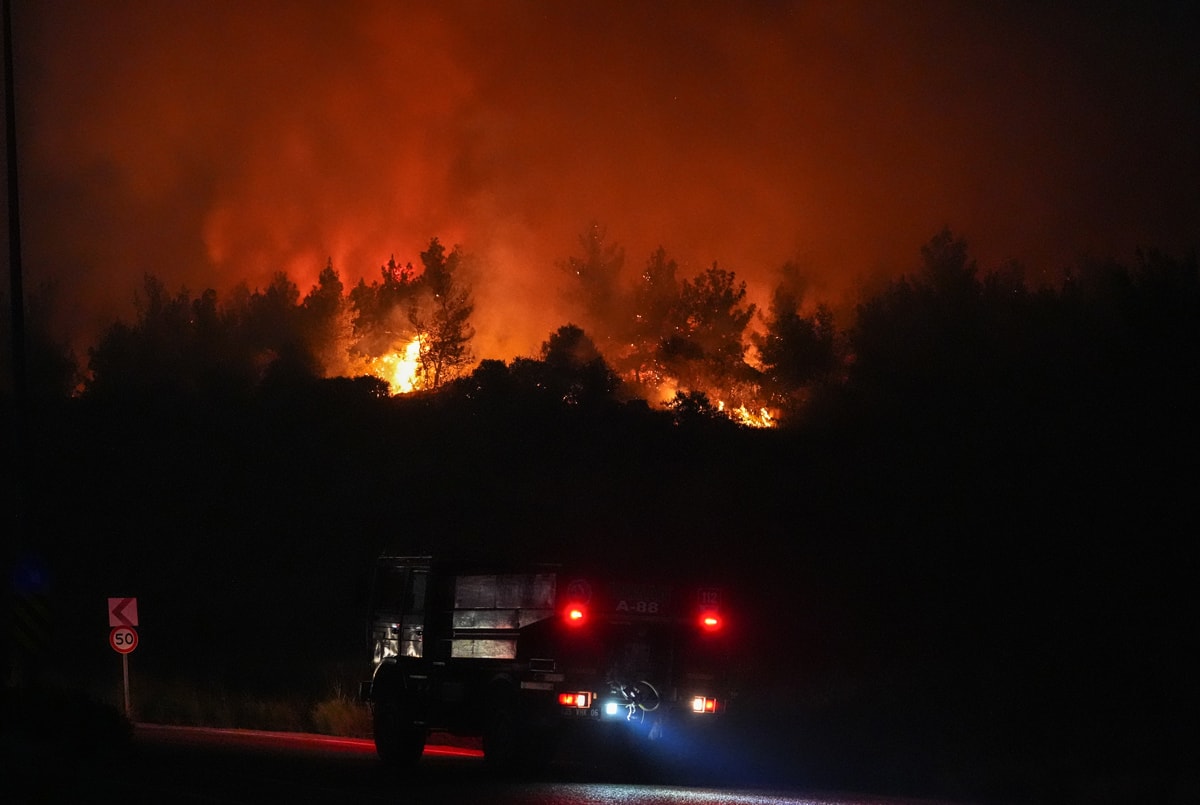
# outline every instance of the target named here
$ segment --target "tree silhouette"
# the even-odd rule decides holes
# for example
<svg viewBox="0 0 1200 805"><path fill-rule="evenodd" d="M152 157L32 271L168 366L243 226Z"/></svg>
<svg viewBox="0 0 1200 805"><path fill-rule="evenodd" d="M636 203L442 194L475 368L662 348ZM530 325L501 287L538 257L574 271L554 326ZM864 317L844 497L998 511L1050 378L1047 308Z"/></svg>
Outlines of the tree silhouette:
<svg viewBox="0 0 1200 805"><path fill-rule="evenodd" d="M193 347L189 359L197 376L197 388L220 394L241 394L251 389L260 380L262 365L259 354L246 338L249 297L248 290L244 297L235 296L240 302L240 306L219 303L217 292L207 288L202 294L191 302Z"/></svg>
<svg viewBox="0 0 1200 805"><path fill-rule="evenodd" d="M983 291L974 261L969 258L966 242L943 229L922 248L922 266L915 276L903 275L857 307L857 320L849 335L853 356L851 382L859 391L870 396L873 409L921 409L938 418L950 411L970 412L967 396L975 397L980 379L988 375L994 356L989 347L997 342L988 317Z"/></svg>
<svg viewBox="0 0 1200 805"><path fill-rule="evenodd" d="M266 371L273 379L286 380L320 377L322 373L321 363L312 350L312 344L305 330L303 311L300 306L300 290L284 271L274 273L270 283L264 291L255 290L250 299L248 325L251 343L261 354L266 364Z"/></svg>
<svg viewBox="0 0 1200 805"><path fill-rule="evenodd" d="M621 385L620 379L610 368L592 339L578 326L569 324L556 329L541 346L538 358L518 357L507 366L499 360L483 360L470 375L454 382L453 393L456 397L503 411L521 410L524 416L552 415L565 409L593 412L607 403L617 402L616 395Z"/></svg>
<svg viewBox="0 0 1200 805"><path fill-rule="evenodd" d="M768 314L764 319L765 332L751 334L751 340L758 352L764 378L775 400L791 408L800 393L814 382L827 376L836 367L835 330L832 311L821 303L809 317L801 315L802 292L797 281L782 281L773 292ZM790 265L784 268L785 275L795 274L795 267Z"/></svg>
<svg viewBox="0 0 1200 805"><path fill-rule="evenodd" d="M97 394L122 393L146 394L194 391L196 382L195 364L190 355L195 344L192 299L185 288L172 296L157 277L147 274L134 300L136 318L133 326L117 321L106 330L95 347L89 350L89 367L91 376L87 384L89 392Z"/></svg>
<svg viewBox="0 0 1200 805"><path fill-rule="evenodd" d="M354 342L350 348L351 356L372 358L401 350L411 339L413 334L407 317L419 290L411 263L400 266L393 255L380 269L381 278L368 285L364 278L349 292L349 303L352 310L352 331Z"/></svg>
<svg viewBox="0 0 1200 805"><path fill-rule="evenodd" d="M317 359L326 376L340 375L349 371L347 357L350 346L352 324L349 317L347 301L343 294L344 287L330 259L318 277L318 281L305 297L300 307L300 328L309 353Z"/></svg>
<svg viewBox="0 0 1200 805"><path fill-rule="evenodd" d="M568 277L568 299L574 304L585 327L596 333L602 333L601 342L607 342L618 335L621 311L624 306L621 277L625 256L623 246L608 241L606 228L593 221L578 238L582 256L573 256L560 263L559 267Z"/></svg>
<svg viewBox="0 0 1200 805"><path fill-rule="evenodd" d="M690 391L678 391L672 399L668 402L666 407L671 414L676 425L694 427L710 426L716 424L728 424L729 420L723 415L719 407L713 404L705 392L696 390Z"/></svg>
<svg viewBox="0 0 1200 805"><path fill-rule="evenodd" d="M746 291L745 281L738 283L733 272L721 269L715 261L712 266L692 279L683 281L675 314L675 333L661 344L659 358L670 373L679 379L681 387L696 389L714 387L732 389L740 382L744 382L753 371L744 362L745 345L743 335L756 310L756 305L745 303Z"/></svg>
<svg viewBox="0 0 1200 805"><path fill-rule="evenodd" d="M319 377L335 366L343 317L340 281L330 264L322 273L319 281L301 305L298 288L283 271L275 274L266 289L250 292L243 284L234 290L224 305L210 288L194 299L185 288L173 294L153 275L145 275L142 288L135 296L135 323L114 322L90 351L88 392L92 394L238 394L251 390L265 378L288 380Z"/></svg>
<svg viewBox="0 0 1200 805"><path fill-rule="evenodd" d="M659 360L659 347L678 331L677 317L680 310L679 283L676 277L678 267L676 261L668 257L665 249L660 246L649 257L630 298L631 302L621 338L623 346L614 362L626 378L636 386L653 389L664 381L664 369Z"/></svg>
<svg viewBox="0 0 1200 805"><path fill-rule="evenodd" d="M26 392L32 402L46 402L67 397L73 393L81 381L77 359L69 344L59 339L54 333L53 321L57 298L57 288L52 284L46 283L25 297L24 335ZM9 296L0 288L0 400L11 400L15 392L12 383L14 377L12 313Z"/></svg>
<svg viewBox="0 0 1200 805"><path fill-rule="evenodd" d="M593 341L577 325L565 325L554 332L541 348L541 356L546 372L546 384L551 394L569 406L593 406L612 398L620 383L619 379L611 370Z"/></svg>
<svg viewBox="0 0 1200 805"><path fill-rule="evenodd" d="M409 320L420 340L419 364L422 388L435 389L460 376L474 359L470 344L475 332L469 321L475 307L469 290L457 276L465 259L458 246L448 254L437 238L433 238L427 250L420 254L424 270L420 280L420 292L410 307Z"/></svg>

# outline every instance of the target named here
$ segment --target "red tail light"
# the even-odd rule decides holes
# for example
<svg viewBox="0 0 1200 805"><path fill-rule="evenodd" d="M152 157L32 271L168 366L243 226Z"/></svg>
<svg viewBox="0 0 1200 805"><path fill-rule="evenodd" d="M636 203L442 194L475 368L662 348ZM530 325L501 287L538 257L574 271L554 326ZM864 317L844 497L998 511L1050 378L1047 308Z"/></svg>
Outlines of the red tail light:
<svg viewBox="0 0 1200 805"><path fill-rule="evenodd" d="M697 696L693 698L692 707L693 712L699 714L709 714L716 713L718 708L718 700L711 697Z"/></svg>
<svg viewBox="0 0 1200 805"><path fill-rule="evenodd" d="M587 614L585 608L581 605L570 605L564 611L564 617L567 623L572 626L581 626L587 619Z"/></svg>
<svg viewBox="0 0 1200 805"><path fill-rule="evenodd" d="M586 709L590 706L591 700L591 692L564 692L559 694L558 699L559 704L566 707L571 707L579 709Z"/></svg>
<svg viewBox="0 0 1200 805"><path fill-rule="evenodd" d="M722 619L718 613L711 611L707 611L702 613L699 619L699 624L702 630L709 632L715 632L720 630L723 625Z"/></svg>

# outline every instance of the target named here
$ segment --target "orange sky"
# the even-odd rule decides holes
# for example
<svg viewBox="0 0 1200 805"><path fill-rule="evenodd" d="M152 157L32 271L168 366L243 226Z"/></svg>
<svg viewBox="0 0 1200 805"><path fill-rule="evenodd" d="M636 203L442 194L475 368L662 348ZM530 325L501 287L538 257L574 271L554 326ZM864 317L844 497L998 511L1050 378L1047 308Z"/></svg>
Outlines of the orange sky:
<svg viewBox="0 0 1200 805"><path fill-rule="evenodd" d="M484 258L488 272L475 283L480 357L528 355L572 314L559 302L557 261L577 252L576 236L595 218L627 249L627 269L637 270L661 243L690 277L716 260L748 282L755 301L765 303L777 269L791 258L807 267L815 296L839 303L870 279L914 268L921 244L946 224L965 237L985 266L1016 257L1035 274L1053 272L1084 254L1125 255L1140 245L1180 251L1200 244L1200 70L1194 14L1181 4L1113 10L1105 4L865 2L296 2L15 2L14 23L26 289L56 278L70 338L83 345L114 318L132 316L131 297L147 271L177 288L226 290L239 279L260 287L282 268L306 291L330 256L346 282L375 278L389 255L411 262L434 235Z"/></svg>

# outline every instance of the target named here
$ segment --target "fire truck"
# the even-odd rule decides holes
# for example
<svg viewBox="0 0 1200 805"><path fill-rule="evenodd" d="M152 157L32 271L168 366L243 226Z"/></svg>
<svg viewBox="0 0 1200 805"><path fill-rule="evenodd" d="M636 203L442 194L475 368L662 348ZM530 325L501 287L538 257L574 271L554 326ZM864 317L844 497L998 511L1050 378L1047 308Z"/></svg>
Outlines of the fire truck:
<svg viewBox="0 0 1200 805"><path fill-rule="evenodd" d="M412 556L383 556L377 562L367 629L374 673L360 687L360 699L370 704L377 755L389 766L416 764L431 732L480 738L486 763L501 770L532 769L546 765L563 746L589 747L589 740L646 750L672 735L686 735L721 722L733 702L724 593L720 587L631 579L552 565L514 567Z"/></svg>

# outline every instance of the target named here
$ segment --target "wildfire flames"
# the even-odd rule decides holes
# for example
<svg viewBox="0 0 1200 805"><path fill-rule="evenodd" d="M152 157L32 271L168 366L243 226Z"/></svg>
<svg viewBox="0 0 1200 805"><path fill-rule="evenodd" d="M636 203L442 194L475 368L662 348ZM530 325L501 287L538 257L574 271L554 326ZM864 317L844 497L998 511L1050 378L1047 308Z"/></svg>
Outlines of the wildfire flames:
<svg viewBox="0 0 1200 805"><path fill-rule="evenodd" d="M387 382L393 395L410 393L419 389L419 363L421 343L419 337L415 337L400 351L395 351L373 359L369 363L369 373Z"/></svg>
<svg viewBox="0 0 1200 805"><path fill-rule="evenodd" d="M776 427L778 414L769 401L782 401L781 412L796 389L782 385L759 364L748 362L744 353L764 343L756 330L744 335L757 306L744 302L745 283L736 284L734 273L711 267L693 279L674 282L675 263L665 263L662 250L651 258L666 267L668 280L657 285L622 287L616 264L590 269L589 295L577 297L601 338L595 339L579 325L566 324L553 331L534 356L513 358L500 374L491 364L503 364L498 358L480 358L471 344L477 332L470 316L476 311L470 286L459 280L455 269L474 270L475 264L456 247L449 253L435 237L420 255L422 271L390 259L373 283L361 280L348 294L330 259L309 292L301 299L298 286L283 271L276 274L268 288L237 296L222 304L212 289L197 301L184 289L172 296L154 276L146 277L138 324L116 326L97 350L102 373L98 386L121 382L122 372L146 372L141 354L166 353L157 370L181 383L196 383L187 372L209 373L214 354L250 379L281 359L290 370L316 368L322 377L378 378L392 396L436 391L483 372L470 383L507 383L540 399L556 399L569 406L654 401L678 423L725 419L745 427ZM629 314L646 294L645 286L655 292L656 318ZM604 251L597 236L588 251ZM769 330L779 316L763 320ZM181 356L177 343L189 346Z"/></svg>
<svg viewBox="0 0 1200 805"><path fill-rule="evenodd" d="M424 389L420 369L421 340L417 335L401 349L369 359L365 365L365 372L388 383L392 396L407 394ZM756 411L746 403L735 406L729 405L723 400L716 400L715 405L717 413L745 427L758 428L772 428L777 426L777 419L766 406L758 406ZM658 386L659 404L665 407L680 389L677 382L667 377Z"/></svg>
<svg viewBox="0 0 1200 805"><path fill-rule="evenodd" d="M371 359L366 364L366 372L388 383L392 396L411 393L423 389L420 372L420 360L421 340L417 335L402 348ZM715 403L718 413L745 427L760 428L772 428L777 426L777 419L766 406L760 406L756 413L746 403L733 407L720 400ZM665 379L659 387L660 404L665 406L679 389L674 381Z"/></svg>
<svg viewBox="0 0 1200 805"><path fill-rule="evenodd" d="M770 428L776 425L775 419L766 407L760 407L757 413L753 413L744 404L736 408L728 409L723 401L718 401L718 409L728 417L745 426L759 428Z"/></svg>

